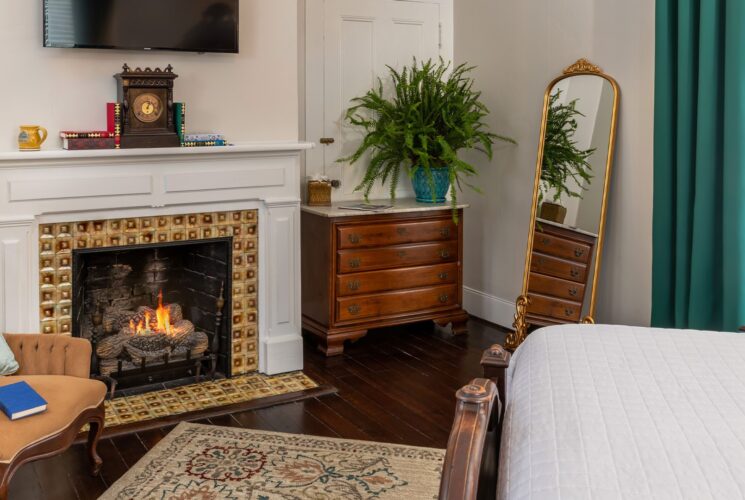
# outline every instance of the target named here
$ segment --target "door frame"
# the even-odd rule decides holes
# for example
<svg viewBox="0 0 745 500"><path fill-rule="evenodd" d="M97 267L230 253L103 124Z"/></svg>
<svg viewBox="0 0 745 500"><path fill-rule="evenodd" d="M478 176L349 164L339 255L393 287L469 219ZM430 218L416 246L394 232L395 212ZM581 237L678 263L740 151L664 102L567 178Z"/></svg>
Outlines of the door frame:
<svg viewBox="0 0 745 500"><path fill-rule="evenodd" d="M324 93L324 37L325 27L324 20L325 0L298 0L299 92L300 139L314 143L318 146L306 151L303 160L301 181L304 187L306 176L325 175L324 146L319 144L319 139L324 136ZM444 59L452 61L454 57L454 0L394 0L415 3L438 4L440 11L441 53Z"/></svg>

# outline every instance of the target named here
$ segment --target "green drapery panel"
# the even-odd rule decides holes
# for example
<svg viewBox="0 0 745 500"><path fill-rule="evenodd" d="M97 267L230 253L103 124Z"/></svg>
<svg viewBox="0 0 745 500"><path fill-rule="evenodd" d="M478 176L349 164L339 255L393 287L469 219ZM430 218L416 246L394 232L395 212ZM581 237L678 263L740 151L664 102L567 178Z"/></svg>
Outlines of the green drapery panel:
<svg viewBox="0 0 745 500"><path fill-rule="evenodd" d="M654 191L652 324L665 327L732 330L745 323L745 127L745 0L657 0L656 36Z"/></svg>

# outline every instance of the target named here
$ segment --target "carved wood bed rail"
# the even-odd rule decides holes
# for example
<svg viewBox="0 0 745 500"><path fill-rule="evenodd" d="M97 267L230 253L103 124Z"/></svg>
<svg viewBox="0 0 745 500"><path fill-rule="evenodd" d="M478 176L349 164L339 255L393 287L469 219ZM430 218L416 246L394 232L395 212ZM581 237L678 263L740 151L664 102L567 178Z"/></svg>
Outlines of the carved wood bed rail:
<svg viewBox="0 0 745 500"><path fill-rule="evenodd" d="M448 443L443 469L439 499L444 500L459 500L492 499L496 498L498 458L505 389L505 370L509 365L511 354L499 345L495 345L485 351L480 361L486 378L475 379L456 393L457 401L454 421Z"/></svg>

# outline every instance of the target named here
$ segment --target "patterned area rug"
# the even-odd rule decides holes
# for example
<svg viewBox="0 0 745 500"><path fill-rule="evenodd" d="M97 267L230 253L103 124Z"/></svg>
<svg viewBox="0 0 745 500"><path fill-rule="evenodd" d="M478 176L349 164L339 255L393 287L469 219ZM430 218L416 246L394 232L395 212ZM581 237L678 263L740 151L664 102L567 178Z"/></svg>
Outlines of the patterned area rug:
<svg viewBox="0 0 745 500"><path fill-rule="evenodd" d="M100 498L104 500L147 499L198 500L239 499L267 500L322 499L437 499L444 450L361 441L356 441L181 423L118 481Z"/></svg>
<svg viewBox="0 0 745 500"><path fill-rule="evenodd" d="M246 402L262 398L297 392L318 387L317 383L301 372L295 372L274 376L268 376L256 373L222 380L206 381L181 387L150 392L142 395L120 397L105 402L106 416L105 426L108 428L206 409Z"/></svg>

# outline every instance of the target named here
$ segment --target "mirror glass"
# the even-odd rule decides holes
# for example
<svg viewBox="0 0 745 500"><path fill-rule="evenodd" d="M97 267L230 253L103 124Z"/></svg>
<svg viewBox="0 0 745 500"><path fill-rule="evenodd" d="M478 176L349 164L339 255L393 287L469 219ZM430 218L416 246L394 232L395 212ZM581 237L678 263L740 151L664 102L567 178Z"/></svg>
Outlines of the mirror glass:
<svg viewBox="0 0 745 500"><path fill-rule="evenodd" d="M565 71L565 75L555 80L545 94L543 133L536 169L537 180L533 201L530 234L522 293L516 303L515 332L508 336L508 347L515 348L523 341L529 330L542 326L594 321L594 293L598 256L602 250L603 215L606 204L608 179L610 174L618 100L618 88L614 81L586 60L581 60Z"/></svg>
<svg viewBox="0 0 745 500"><path fill-rule="evenodd" d="M550 89L549 111L547 120L541 176L538 212L538 221L553 223L597 237L599 231L614 102L614 89L607 79L595 75L576 75L562 79Z"/></svg>

